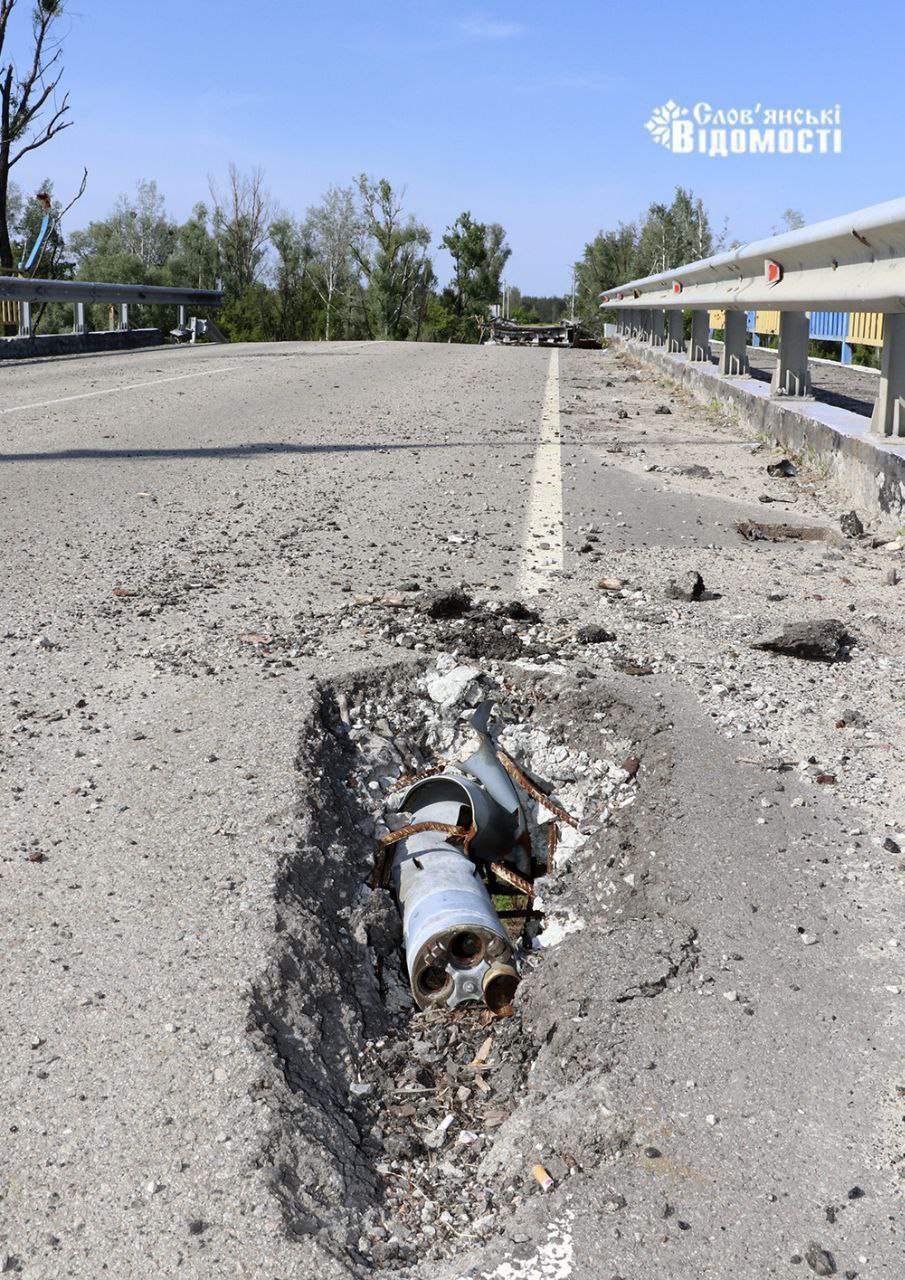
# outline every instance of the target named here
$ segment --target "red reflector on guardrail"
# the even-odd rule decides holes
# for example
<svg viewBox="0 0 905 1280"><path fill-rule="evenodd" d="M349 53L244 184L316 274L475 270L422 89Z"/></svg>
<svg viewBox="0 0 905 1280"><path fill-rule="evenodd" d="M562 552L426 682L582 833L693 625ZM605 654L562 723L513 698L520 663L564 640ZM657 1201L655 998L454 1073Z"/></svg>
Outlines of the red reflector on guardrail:
<svg viewBox="0 0 905 1280"><path fill-rule="evenodd" d="M683 289L683 285L678 281L674 281L672 285L672 289L673 293L677 294L681 293Z"/></svg>
<svg viewBox="0 0 905 1280"><path fill-rule="evenodd" d="M772 260L766 259L764 265L764 269L766 282L771 285L778 283L782 279L783 273L783 269L780 264Z"/></svg>

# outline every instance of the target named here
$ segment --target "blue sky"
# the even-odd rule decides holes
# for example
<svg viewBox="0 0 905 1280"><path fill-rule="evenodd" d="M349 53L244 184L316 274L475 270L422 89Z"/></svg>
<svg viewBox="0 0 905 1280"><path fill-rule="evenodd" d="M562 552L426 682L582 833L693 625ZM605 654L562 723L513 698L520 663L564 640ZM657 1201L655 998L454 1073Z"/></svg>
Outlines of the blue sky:
<svg viewBox="0 0 905 1280"><path fill-rule="evenodd" d="M260 164L278 204L299 216L331 182L345 183L362 170L407 186L407 204L436 236L464 209L505 226L513 253L507 276L527 293L566 292L571 263L598 229L635 217L654 199L668 199L677 182L692 187L732 238L747 240L769 233L786 207L798 207L812 221L903 194L899 172L905 140L896 56L905 41L905 4L880 0L862 13L848 0L789 0L782 6L717 5L684 0L463 3L435 0L258 0L69 0L65 60L74 126L14 174L28 192L49 174L62 198L76 189L83 164L91 171L88 193L71 216L70 229L107 212L117 194L144 178L156 178L172 216L182 219L233 159L242 169ZM842 155L682 156L655 144L643 127L652 109L671 99L688 106L702 100L723 107L842 107Z"/></svg>

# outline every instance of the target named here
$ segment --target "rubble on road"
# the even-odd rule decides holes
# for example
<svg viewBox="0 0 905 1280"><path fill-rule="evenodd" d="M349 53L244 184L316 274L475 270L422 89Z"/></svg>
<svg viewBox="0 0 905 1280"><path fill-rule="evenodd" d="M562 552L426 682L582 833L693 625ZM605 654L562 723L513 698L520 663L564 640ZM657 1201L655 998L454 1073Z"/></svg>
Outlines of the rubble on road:
<svg viewBox="0 0 905 1280"><path fill-rule="evenodd" d="M294 1038L282 1040L282 1067L291 1089L271 1084L281 1101L275 1142L285 1161L307 1173L280 1184L287 1222L317 1212L311 1167L328 1195L330 1229L352 1245L338 1243L359 1264L391 1270L422 1261L448 1258L491 1237L546 1191L533 1174L535 1159L520 1116L530 1096L528 1082L546 1033L523 1020L539 976L583 932L587 908L602 912L616 893L615 871L602 878L594 869L609 826L632 805L639 789L639 743L613 730L599 689L591 693L519 667L464 663L448 653L325 688L306 742L305 776L320 776L319 795L304 799L320 856L303 844L286 865L279 950L257 988L256 1021L271 1034L275 1019L294 1027ZM493 890L522 980L510 1016L501 1020L481 1005L428 1003L419 1011L407 983L396 904L390 891L369 886L374 845L414 812L387 813L392 802L408 805L452 774L442 761L473 758L485 748L491 706L497 718L492 743L524 783L526 833L542 858L527 911L504 881ZM556 1123L532 1121L537 1136L548 1132L543 1163L555 1188L596 1158L593 1132L574 1124L566 1139ZM308 1009L331 1002L348 1035L362 1036L354 1052L343 1055L343 1080L323 1088L320 1037L312 1034ZM459 633L467 617L438 621L418 613L424 624ZM337 1173L320 1169L335 1151L346 1190L336 1191ZM548 846L547 831L571 812L575 817ZM537 779L545 778L556 794L538 790ZM317 1094L317 1111L311 1110L307 1095Z"/></svg>
<svg viewBox="0 0 905 1280"><path fill-rule="evenodd" d="M700 601L705 595L705 586L704 581L700 573L696 571L691 571L678 580L672 580L668 583L665 593L668 598L688 602Z"/></svg>
<svg viewBox="0 0 905 1280"><path fill-rule="evenodd" d="M753 648L807 660L831 663L846 655L849 647L855 642L844 623L836 619L822 620L787 624L778 635L751 644Z"/></svg>
<svg viewBox="0 0 905 1280"><path fill-rule="evenodd" d="M843 514L840 518L840 527L841 531L846 537L854 539L863 537L865 532L865 528L863 523L856 511L853 510Z"/></svg>
<svg viewBox="0 0 905 1280"><path fill-rule="evenodd" d="M769 475L773 477L793 478L799 474L799 469L789 458L784 458L775 463L767 465L766 470Z"/></svg>
<svg viewBox="0 0 905 1280"><path fill-rule="evenodd" d="M751 520L744 520L736 523L737 530L747 541L771 541L792 540L828 542L832 545L844 545L844 541L834 530L821 526L809 526L784 523L767 524Z"/></svg>

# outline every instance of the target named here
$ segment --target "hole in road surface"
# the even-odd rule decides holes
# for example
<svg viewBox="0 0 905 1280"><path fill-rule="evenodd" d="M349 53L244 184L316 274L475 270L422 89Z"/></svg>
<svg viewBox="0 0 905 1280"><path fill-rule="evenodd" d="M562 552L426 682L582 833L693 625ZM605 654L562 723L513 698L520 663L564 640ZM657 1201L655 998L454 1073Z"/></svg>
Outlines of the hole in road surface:
<svg viewBox="0 0 905 1280"><path fill-rule="evenodd" d="M562 892L573 866L596 861L613 809L632 800L635 791L627 772L613 763L628 751L611 727L600 686L585 694L559 688L554 678L508 668L494 677L442 657L435 666L405 665L322 687L302 735L297 763L302 790L289 849L276 876L274 954L253 990L252 1035L271 1069L258 1085L271 1119L261 1162L290 1236L316 1237L321 1246L361 1274L390 1273L420 1260L448 1258L486 1239L537 1189L530 1154L511 1133L539 1047L518 1014L523 994L550 947L584 926L579 907ZM552 874L537 883L544 914L510 915L517 897L496 896L495 905L505 919L522 981L493 959L483 976L485 1004L416 1008L401 946L401 920L391 890L369 888L378 833L399 777L469 755L476 737L467 720L480 699L493 697L503 747L520 765L553 784L558 801L581 821L583 834L564 827ZM447 940L451 966L467 972L484 961L485 943L476 931L461 928ZM420 991L435 998L452 982L447 968L429 962L416 976ZM532 840L539 839L547 813L529 811Z"/></svg>

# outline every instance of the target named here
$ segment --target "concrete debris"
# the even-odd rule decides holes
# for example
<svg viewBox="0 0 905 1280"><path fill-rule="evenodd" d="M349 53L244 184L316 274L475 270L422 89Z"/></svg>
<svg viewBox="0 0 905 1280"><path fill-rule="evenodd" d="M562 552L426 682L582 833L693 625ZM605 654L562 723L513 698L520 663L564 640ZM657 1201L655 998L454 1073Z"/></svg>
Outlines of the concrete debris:
<svg viewBox="0 0 905 1280"><path fill-rule="evenodd" d="M853 539L861 538L865 532L864 525L856 511L853 510L843 514L840 518L840 528L842 533L847 537Z"/></svg>
<svg viewBox="0 0 905 1280"><path fill-rule="evenodd" d="M700 573L696 571L691 571L679 579L670 581L666 589L667 597L677 600L688 602L700 601L705 595L705 586L704 581Z"/></svg>
<svg viewBox="0 0 905 1280"><path fill-rule="evenodd" d="M836 1264L831 1254L819 1245L813 1242L808 1247L804 1256L806 1262L809 1267L817 1276L826 1277L836 1274Z"/></svg>
<svg viewBox="0 0 905 1280"><path fill-rule="evenodd" d="M660 404L652 411L657 415L672 415L672 410L667 404Z"/></svg>
<svg viewBox="0 0 905 1280"><path fill-rule="evenodd" d="M770 464L766 467L766 471L770 476L775 477L792 478L798 475L798 467L786 457L775 463Z"/></svg>
<svg viewBox="0 0 905 1280"><path fill-rule="evenodd" d="M854 641L845 624L837 619L821 620L787 624L778 635L753 643L753 648L811 661L834 662L846 655L848 649Z"/></svg>
<svg viewBox="0 0 905 1280"><path fill-rule="evenodd" d="M575 635L577 642L583 645L593 645L612 642L616 640L616 634L597 624L586 624L576 630Z"/></svg>
<svg viewBox="0 0 905 1280"><path fill-rule="evenodd" d="M839 534L827 527L798 525L785 523L768 524L750 520L736 521L737 531L748 541L770 541L793 540L826 542L836 546L845 545Z"/></svg>
<svg viewBox="0 0 905 1280"><path fill-rule="evenodd" d="M428 678L427 691L432 700L445 708L462 702L470 706L477 705L483 695L481 680L481 673L477 668L462 665L453 667L444 673L438 673Z"/></svg>

